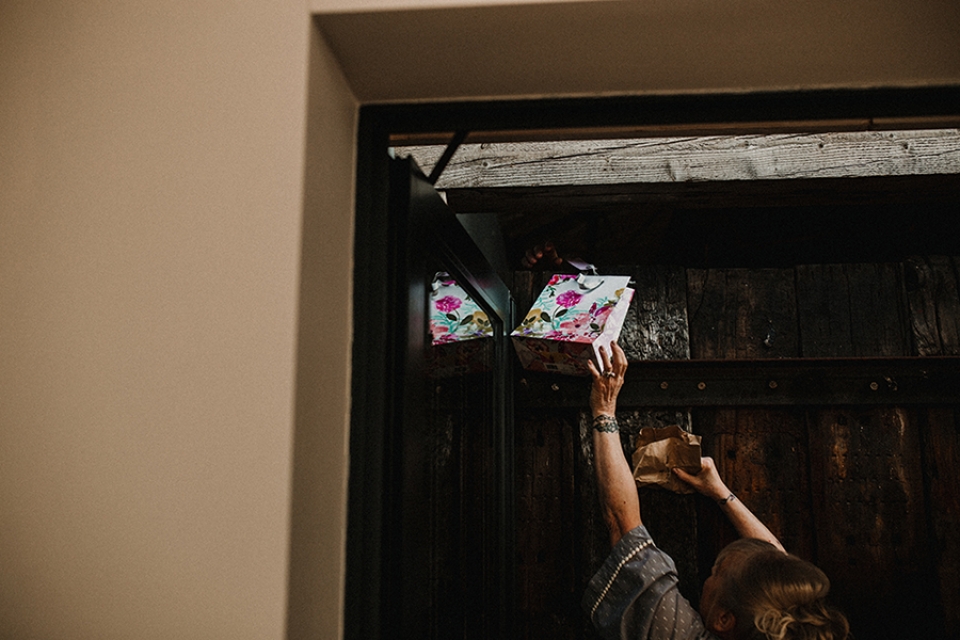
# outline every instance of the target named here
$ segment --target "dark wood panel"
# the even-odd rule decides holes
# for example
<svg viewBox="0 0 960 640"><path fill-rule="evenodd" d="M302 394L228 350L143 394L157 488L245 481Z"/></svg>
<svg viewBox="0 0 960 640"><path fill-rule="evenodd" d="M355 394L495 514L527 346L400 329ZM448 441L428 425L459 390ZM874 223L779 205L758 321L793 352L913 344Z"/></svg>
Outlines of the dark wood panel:
<svg viewBox="0 0 960 640"><path fill-rule="evenodd" d="M600 507L599 495L595 480L596 475L592 445L591 416L587 411L580 411L577 424L576 455L578 504L580 509L579 532L579 548L580 556L578 564L580 583L585 587L594 573L599 569L610 550L609 536ZM600 638L585 615L580 630L584 638Z"/></svg>
<svg viewBox="0 0 960 640"><path fill-rule="evenodd" d="M927 496L927 511L931 532L931 548L936 560L941 609L944 620L945 638L960 639L960 417L955 406L932 407L920 413L925 485ZM960 297L957 284L957 257L912 258L903 265L915 344L919 355L938 356L960 353Z"/></svg>
<svg viewBox="0 0 960 640"><path fill-rule="evenodd" d="M825 265L803 265L796 267L797 306L801 340L801 351L804 357L876 357L910 355L911 351L899 264L829 264Z"/></svg>
<svg viewBox="0 0 960 640"><path fill-rule="evenodd" d="M681 360L690 358L690 351L686 301L687 289L685 270L679 267L661 266L636 266L611 269L616 273L630 274L633 278L635 291L619 342L629 360Z"/></svg>
<svg viewBox="0 0 960 640"><path fill-rule="evenodd" d="M926 636L937 635L936 614L931 558L926 552L926 519L918 426L906 408L886 407L857 409L837 407L811 411L809 435L813 494L812 523L820 565L832 579L834 596L849 615L856 634L862 637L902 637L925 629ZM873 357L910 355L912 347L900 266L895 264L838 264L797 266L798 307L803 356L811 357ZM883 376L876 384L897 389L889 401L912 395L899 387L897 377ZM910 599L912 614L890 614L901 596ZM910 594L904 595L904 586L909 586Z"/></svg>
<svg viewBox="0 0 960 640"><path fill-rule="evenodd" d="M695 425L703 434L705 451L715 459L721 475L736 494L773 532L790 552L808 559L814 558L814 540L809 525L810 502L805 415L800 411L792 410L720 409L701 409L694 412ZM712 557L725 545L738 537L717 507L706 500L700 504L702 517L713 526L704 526L700 532L703 547L712 549ZM703 568L709 571L709 563Z"/></svg>
<svg viewBox="0 0 960 640"><path fill-rule="evenodd" d="M578 569L581 542L575 460L578 410L557 411L557 403L546 409L531 410L518 404L515 413L517 556L517 637L531 640L578 637L583 623L579 605L583 584ZM553 274L547 271L518 271L511 274L511 290L519 317L523 317ZM521 388L524 372L518 367L516 387Z"/></svg>
<svg viewBox="0 0 960 640"><path fill-rule="evenodd" d="M960 639L960 419L956 407L937 407L929 409L923 416L925 420L922 425L923 445L923 462L928 500L927 509L932 534L932 552L935 556L940 591L941 609L944 616L945 638Z"/></svg>
<svg viewBox="0 0 960 640"><path fill-rule="evenodd" d="M802 421L789 414L755 407L738 409L697 410L694 416L695 431L703 434L707 452L715 458L721 474L742 501L768 523L776 534L785 535L784 544L802 553L809 553L810 544L801 525L802 515L807 504L805 450ZM688 271L688 296L692 355L696 358L726 360L792 357L799 355L793 270L716 269ZM717 551L738 536L714 504L704 501L699 509L703 522L699 534L703 557L702 573L707 574ZM714 392L720 381L737 380L744 368L697 381L696 392ZM778 393L780 382L763 379L758 393L765 396ZM661 386L665 392L678 385L665 379Z"/></svg>
<svg viewBox="0 0 960 640"><path fill-rule="evenodd" d="M431 381L432 417L410 435L417 437L423 450L421 474L428 479L420 488L425 494L417 509L408 509L407 519L418 524L414 530L424 538L416 541L429 549L426 559L426 574L429 578L429 603L418 615L419 637L443 639L452 637L484 639L496 636L499 621L492 612L496 611L497 585L501 579L496 541L500 535L496 515L498 507L496 492L499 469L489 398L493 381L490 373L476 373Z"/></svg>
<svg viewBox="0 0 960 640"><path fill-rule="evenodd" d="M918 355L960 355L960 296L958 292L958 258L944 257L911 258L903 264L913 332Z"/></svg>
<svg viewBox="0 0 960 640"><path fill-rule="evenodd" d="M534 639L575 638L580 622L579 600L582 593L580 576L576 574L577 543L576 528L576 506L573 434L574 426L567 417L557 414L526 414L516 422L517 480L517 555L519 588L517 605L521 613L517 630L519 638Z"/></svg>
<svg viewBox="0 0 960 640"><path fill-rule="evenodd" d="M688 270L688 313L690 328L691 358L737 359L799 357L797 335L797 313L793 271L782 269L716 269L712 270Z"/></svg>
<svg viewBox="0 0 960 640"><path fill-rule="evenodd" d="M833 408L811 413L810 435L812 502L812 525L816 532L817 562L831 579L833 598L849 616L855 636L869 638L940 637L937 586L928 544L918 429L913 415L902 409L868 410Z"/></svg>

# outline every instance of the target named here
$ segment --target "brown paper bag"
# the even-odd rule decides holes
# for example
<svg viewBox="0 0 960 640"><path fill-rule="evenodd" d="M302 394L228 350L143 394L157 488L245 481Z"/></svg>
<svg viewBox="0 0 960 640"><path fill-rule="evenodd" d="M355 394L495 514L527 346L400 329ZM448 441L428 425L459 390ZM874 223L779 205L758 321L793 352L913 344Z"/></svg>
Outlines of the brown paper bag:
<svg viewBox="0 0 960 640"><path fill-rule="evenodd" d="M641 429L636 439L636 448L632 458L634 476L638 486L656 485L678 493L694 493L693 489L674 474L671 469L677 467L692 474L700 473L701 467L701 437L682 430L677 424L663 428L654 428L648 427Z"/></svg>

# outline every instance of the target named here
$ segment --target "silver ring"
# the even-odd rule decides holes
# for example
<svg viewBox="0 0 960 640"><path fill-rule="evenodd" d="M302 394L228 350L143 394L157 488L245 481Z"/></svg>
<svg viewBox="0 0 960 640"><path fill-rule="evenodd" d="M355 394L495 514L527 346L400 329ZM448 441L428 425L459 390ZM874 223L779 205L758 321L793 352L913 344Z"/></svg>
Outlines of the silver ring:
<svg viewBox="0 0 960 640"><path fill-rule="evenodd" d="M617 375L614 371L610 370L603 372L604 377L613 378L617 377Z"/></svg>

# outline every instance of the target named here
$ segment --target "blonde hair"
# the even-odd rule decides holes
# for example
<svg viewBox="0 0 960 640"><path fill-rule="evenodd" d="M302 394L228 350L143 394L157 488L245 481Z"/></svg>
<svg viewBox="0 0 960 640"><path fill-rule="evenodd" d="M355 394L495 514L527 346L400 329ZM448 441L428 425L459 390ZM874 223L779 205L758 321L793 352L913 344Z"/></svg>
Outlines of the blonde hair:
<svg viewBox="0 0 960 640"><path fill-rule="evenodd" d="M743 540L732 544L722 552L717 562L731 554L742 555L742 559L723 574L720 604L733 613L736 620L735 636L744 640L845 640L849 634L849 625L845 616L824 602L831 586L828 577L816 566L795 556L783 553L769 544L754 540Z"/></svg>

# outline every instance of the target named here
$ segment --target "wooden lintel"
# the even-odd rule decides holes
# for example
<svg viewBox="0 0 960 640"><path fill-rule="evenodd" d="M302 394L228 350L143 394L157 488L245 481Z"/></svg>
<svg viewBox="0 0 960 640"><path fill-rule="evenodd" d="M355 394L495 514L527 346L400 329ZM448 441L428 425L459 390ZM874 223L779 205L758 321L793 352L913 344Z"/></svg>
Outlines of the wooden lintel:
<svg viewBox="0 0 960 640"><path fill-rule="evenodd" d="M631 362L618 403L620 408L655 407L855 405L960 405L960 356L933 357L742 360L641 361ZM516 394L517 406L527 408L588 407L589 379L522 371Z"/></svg>
<svg viewBox="0 0 960 640"><path fill-rule="evenodd" d="M544 187L737 181L821 179L960 174L960 128L916 131L860 131L758 135L689 136L551 142L463 144L436 185L439 190L487 188ZM399 148L399 155L412 155L422 168L432 167L442 155L446 145Z"/></svg>

